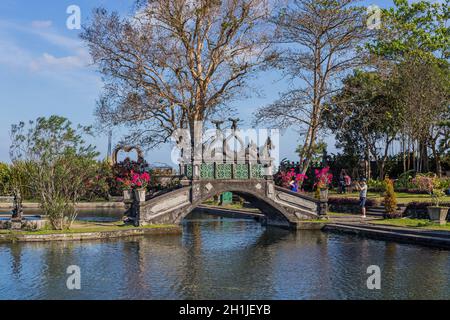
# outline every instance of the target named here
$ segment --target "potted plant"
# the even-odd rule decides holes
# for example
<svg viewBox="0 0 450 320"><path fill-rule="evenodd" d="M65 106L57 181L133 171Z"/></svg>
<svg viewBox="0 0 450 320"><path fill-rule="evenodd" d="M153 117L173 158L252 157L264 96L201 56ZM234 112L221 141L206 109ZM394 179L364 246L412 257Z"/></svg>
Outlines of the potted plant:
<svg viewBox="0 0 450 320"><path fill-rule="evenodd" d="M420 190L425 191L429 194L432 200L433 206L428 206L427 209L429 217L431 221L438 222L442 225L446 224L446 220L449 208L450 207L446 207L440 206L441 199L445 196L445 194L442 183L438 177L434 176L419 175L414 179L414 183L418 186Z"/></svg>
<svg viewBox="0 0 450 320"><path fill-rule="evenodd" d="M316 189L316 197L323 200L327 200L328 198L328 188L332 181L333 176L330 172L329 174L330 168L326 167L320 170L315 170L316 181L315 185Z"/></svg>
<svg viewBox="0 0 450 320"><path fill-rule="evenodd" d="M119 182L123 192L123 198L124 202L131 201L132 199L132 189L131 182L129 179L125 178L116 178L117 182Z"/></svg>
<svg viewBox="0 0 450 320"><path fill-rule="evenodd" d="M131 172L132 179L131 182L135 192L135 197L138 202L145 202L146 198L146 190L150 182L150 177L149 173L145 172L140 174L138 173Z"/></svg>

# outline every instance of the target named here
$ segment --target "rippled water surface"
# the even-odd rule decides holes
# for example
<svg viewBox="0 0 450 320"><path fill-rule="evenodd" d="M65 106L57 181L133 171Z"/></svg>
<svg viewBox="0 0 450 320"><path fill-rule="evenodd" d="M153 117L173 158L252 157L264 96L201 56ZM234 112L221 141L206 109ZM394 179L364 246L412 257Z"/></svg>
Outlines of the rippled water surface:
<svg viewBox="0 0 450 320"><path fill-rule="evenodd" d="M416 246L364 239L352 236L329 234L318 231L302 231L297 233L271 228L265 228L252 221L196 216L185 222L183 236L154 236L122 239L113 241L52 243L0 244L0 299L269 299L450 299L450 252ZM82 290L69 292L66 287L66 268L71 265L80 266ZM379 265L382 272L381 290L369 291L366 285L367 276L366 271L369 265Z"/></svg>

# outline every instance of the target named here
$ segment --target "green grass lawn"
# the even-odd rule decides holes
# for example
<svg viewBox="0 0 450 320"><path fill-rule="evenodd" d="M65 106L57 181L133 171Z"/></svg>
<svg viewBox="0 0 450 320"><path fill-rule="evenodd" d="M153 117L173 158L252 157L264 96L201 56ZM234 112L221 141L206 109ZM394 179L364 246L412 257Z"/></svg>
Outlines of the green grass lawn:
<svg viewBox="0 0 450 320"><path fill-rule="evenodd" d="M431 197L426 194L418 194L400 193L396 193L398 203L406 204L412 202L431 202ZM359 198L359 192L356 192L344 194L339 194L334 191L332 191L328 194L332 197L342 197ZM372 192L368 192L368 199L377 199L381 201L383 200L383 196L379 193ZM446 196L441 200L444 202L450 202L450 196Z"/></svg>
<svg viewBox="0 0 450 320"><path fill-rule="evenodd" d="M383 225L413 228L428 230L435 230L450 231L450 222L445 225L441 225L437 224L425 219L418 219L402 218L400 219L390 219L371 221L370 224Z"/></svg>

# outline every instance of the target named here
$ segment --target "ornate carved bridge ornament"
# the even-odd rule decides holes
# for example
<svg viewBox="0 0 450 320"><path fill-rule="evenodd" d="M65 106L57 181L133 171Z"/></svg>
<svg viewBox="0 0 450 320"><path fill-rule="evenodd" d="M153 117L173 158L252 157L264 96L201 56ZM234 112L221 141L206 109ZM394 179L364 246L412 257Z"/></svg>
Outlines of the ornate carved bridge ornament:
<svg viewBox="0 0 450 320"><path fill-rule="evenodd" d="M224 121L213 121L216 127L216 134L205 141L201 146L202 152L202 157L200 161L193 161L185 156L180 158L180 172L189 179L200 180L243 180L258 179L263 180L267 177L271 177L272 173L273 159L270 153L274 148L270 136L262 147L258 147L253 140L245 145L242 132L238 128L239 119L229 119L232 123L230 132L226 137L221 127ZM181 136L177 142L181 143L183 138Z"/></svg>
<svg viewBox="0 0 450 320"><path fill-rule="evenodd" d="M144 154L141 148L137 146L133 146L119 145L114 150L112 156L112 164L114 165L118 163L118 155L120 151L125 151L123 152L129 153L133 151L135 151L137 155L137 162L140 163L144 162Z"/></svg>

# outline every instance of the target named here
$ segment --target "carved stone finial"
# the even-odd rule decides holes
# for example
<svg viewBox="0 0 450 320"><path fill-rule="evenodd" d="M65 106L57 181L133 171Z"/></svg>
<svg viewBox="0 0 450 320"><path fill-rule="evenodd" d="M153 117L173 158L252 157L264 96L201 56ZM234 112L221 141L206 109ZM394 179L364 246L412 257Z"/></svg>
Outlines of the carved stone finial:
<svg viewBox="0 0 450 320"><path fill-rule="evenodd" d="M219 120L215 120L210 122L213 123L216 127L217 130L221 130L221 127L220 126L225 122L220 120Z"/></svg>
<svg viewBox="0 0 450 320"><path fill-rule="evenodd" d="M234 118L229 118L229 121L233 122L232 123L232 127L230 128L234 131L237 130L237 125L240 120L241 119L237 118L233 119Z"/></svg>

